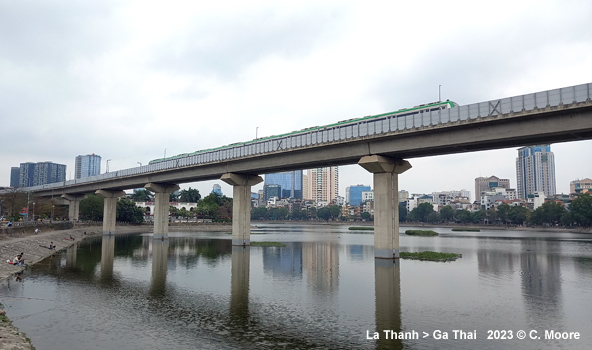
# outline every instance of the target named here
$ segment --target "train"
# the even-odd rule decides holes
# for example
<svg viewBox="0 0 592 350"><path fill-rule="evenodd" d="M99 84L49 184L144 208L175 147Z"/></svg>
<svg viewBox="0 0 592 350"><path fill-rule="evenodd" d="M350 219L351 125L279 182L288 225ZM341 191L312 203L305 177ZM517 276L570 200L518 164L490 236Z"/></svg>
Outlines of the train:
<svg viewBox="0 0 592 350"><path fill-rule="evenodd" d="M151 165L184 159L194 159L191 164L220 160L253 154L266 153L274 147L268 147L269 144L276 140L279 144L278 149L282 147L290 148L295 147L317 143L312 137L315 133L322 132L328 135L337 130L345 131L345 138L347 138L347 127L353 127L349 137L363 136L363 130L354 136L353 126L366 126L389 120L393 118L400 118L418 115L430 112L435 112L459 106L454 102L448 100L443 101L428 103L391 112L349 119L326 125L311 127L300 130L282 134L259 138L244 142L235 143L215 148L200 150L190 153L185 153L164 158L160 158L149 161L148 165ZM327 139L331 139L330 136L321 135L321 141ZM236 154L237 149L243 150ZM285 141L284 145L280 144Z"/></svg>

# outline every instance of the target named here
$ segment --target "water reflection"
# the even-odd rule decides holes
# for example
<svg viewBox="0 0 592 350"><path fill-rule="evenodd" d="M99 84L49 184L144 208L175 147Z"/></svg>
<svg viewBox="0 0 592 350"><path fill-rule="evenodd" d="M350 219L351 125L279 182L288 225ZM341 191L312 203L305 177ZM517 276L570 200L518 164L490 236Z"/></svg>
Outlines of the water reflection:
<svg viewBox="0 0 592 350"><path fill-rule="evenodd" d="M339 286L339 263L338 244L331 242L304 242L302 245L302 255L303 269L306 273L308 287L319 293L326 295L331 295L335 293Z"/></svg>
<svg viewBox="0 0 592 350"><path fill-rule="evenodd" d="M109 283L113 278L113 267L115 252L115 237L111 235L104 235L102 238L101 260L100 261L101 267L100 278L101 282L105 283Z"/></svg>
<svg viewBox="0 0 592 350"><path fill-rule="evenodd" d="M165 297L166 285L167 266L169 247L169 238L163 239L152 239L152 276L150 290L150 295L157 297Z"/></svg>
<svg viewBox="0 0 592 350"><path fill-rule="evenodd" d="M530 325L538 324L548 329L558 328L562 330L563 326L560 321L564 318L562 307L561 270L560 257L552 253L549 245L551 241L541 240L537 240L525 246L525 252L520 255L521 268L520 273L522 288L522 292L527 319ZM546 320L542 325L541 320Z"/></svg>
<svg viewBox="0 0 592 350"><path fill-rule="evenodd" d="M395 333L401 332L401 300L400 277L400 260L375 259L375 304L376 332L379 332L380 337L376 344L376 349L403 349L403 344L401 339L386 339L385 331L391 331Z"/></svg>
<svg viewBox="0 0 592 350"><path fill-rule="evenodd" d="M592 260L588 243L502 237L441 237L429 239L403 238L402 247L463 253L463 258L451 263L440 263L373 259L372 235L342 234L340 240L330 233L314 242L310 229L300 236L295 228L281 238L287 247L233 247L228 236L173 234L167 240L153 240L151 235L103 237L83 242L79 246L43 261L28 272L26 289L12 280L3 293L18 296L43 296L43 308L62 311L58 317L53 311L38 315L36 306L12 308L14 301L5 300L18 326L34 340L50 338L52 334L65 335L55 347L45 344L40 349L76 348L76 344L89 339L88 349L197 348L210 349L261 348L402 349L438 348L443 349L498 348L500 343L480 339L474 342L446 342L424 339L412 340L386 339L384 331L400 332L460 329L476 331L485 338L487 329L503 327L579 331L591 325L588 305L582 302L591 298ZM549 348L560 343L506 342L509 348ZM379 332L379 340L367 339L367 332Z"/></svg>
<svg viewBox="0 0 592 350"><path fill-rule="evenodd" d="M232 249L231 286L230 297L230 319L234 326L241 327L247 327L249 323L249 287L250 265L250 246L233 246Z"/></svg>

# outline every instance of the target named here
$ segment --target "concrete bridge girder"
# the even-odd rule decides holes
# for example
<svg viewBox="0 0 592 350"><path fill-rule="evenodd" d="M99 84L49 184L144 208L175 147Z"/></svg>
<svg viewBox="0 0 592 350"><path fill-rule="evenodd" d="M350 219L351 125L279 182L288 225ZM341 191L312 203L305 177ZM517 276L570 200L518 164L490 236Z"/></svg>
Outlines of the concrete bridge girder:
<svg viewBox="0 0 592 350"><path fill-rule="evenodd" d="M406 171L411 168L411 164L407 161L399 159L385 157L380 155L372 155L361 158L358 164L368 171L373 173L374 191L374 236L375 258L386 259L399 259L399 212L398 189L398 175Z"/></svg>

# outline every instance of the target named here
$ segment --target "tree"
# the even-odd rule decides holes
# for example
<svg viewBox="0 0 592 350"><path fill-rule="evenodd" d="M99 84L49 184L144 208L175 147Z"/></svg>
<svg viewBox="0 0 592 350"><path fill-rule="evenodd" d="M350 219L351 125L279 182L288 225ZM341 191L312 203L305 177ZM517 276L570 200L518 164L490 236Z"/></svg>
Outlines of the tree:
<svg viewBox="0 0 592 350"><path fill-rule="evenodd" d="M179 198L179 191L174 191L169 194L169 202L178 202Z"/></svg>
<svg viewBox="0 0 592 350"><path fill-rule="evenodd" d="M133 201L140 202L150 202L154 201L154 193L146 189L135 189L131 197Z"/></svg>
<svg viewBox="0 0 592 350"><path fill-rule="evenodd" d="M433 209L433 205L429 203L425 202L420 204L410 212L410 219L413 221L426 222L429 214L434 211Z"/></svg>
<svg viewBox="0 0 592 350"><path fill-rule="evenodd" d="M443 221L447 222L453 220L454 216L454 210L450 205L446 205L440 209L440 217Z"/></svg>
<svg viewBox="0 0 592 350"><path fill-rule="evenodd" d="M83 219L95 221L99 221L103 219L104 207L104 197L94 194L89 194L86 199L82 200L79 207L79 215L81 219Z"/></svg>
<svg viewBox="0 0 592 350"><path fill-rule="evenodd" d="M10 218L12 220L18 220L20 216L21 209L27 207L28 200L28 196L26 192L24 192L17 188L10 188L7 193L2 194L0 198L3 214L6 218Z"/></svg>
<svg viewBox="0 0 592 350"><path fill-rule="evenodd" d="M572 201L569 208L569 217L571 218L570 222L574 222L581 226L588 227L592 226L592 196L589 194L582 194Z"/></svg>
<svg viewBox="0 0 592 350"><path fill-rule="evenodd" d="M181 190L180 193L180 197L179 197L181 202L195 203L199 201L201 198L201 196L198 189L192 189L190 186L188 190Z"/></svg>
<svg viewBox="0 0 592 350"><path fill-rule="evenodd" d="M498 217L504 224L507 223L511 209L510 205L506 204L507 203L503 203L497 206L497 213Z"/></svg>
<svg viewBox="0 0 592 350"><path fill-rule="evenodd" d="M361 212L361 218L365 221L369 221L371 217L371 214L367 212L363 212L362 214Z"/></svg>
<svg viewBox="0 0 592 350"><path fill-rule="evenodd" d="M117 203L117 220L125 222L129 222L135 224L141 224L144 220L144 213L142 209L136 206L135 202L129 199L125 198L120 198Z"/></svg>
<svg viewBox="0 0 592 350"><path fill-rule="evenodd" d="M528 220L528 209L524 207L520 206L512 206L509 211L508 216L509 221L512 223L521 225Z"/></svg>
<svg viewBox="0 0 592 350"><path fill-rule="evenodd" d="M336 219L338 219L341 213L341 207L337 205L329 205L328 208L330 212L330 217L335 220Z"/></svg>
<svg viewBox="0 0 592 350"><path fill-rule="evenodd" d="M407 208L405 203L399 203L399 220L400 222L404 222L407 221L408 215Z"/></svg>
<svg viewBox="0 0 592 350"><path fill-rule="evenodd" d="M267 208L263 207L259 207L257 208L253 208L251 211L251 219L254 220L264 220L268 218L268 212Z"/></svg>
<svg viewBox="0 0 592 350"><path fill-rule="evenodd" d="M317 217L323 220L327 221L329 220L331 216L331 212L329 208L327 207L321 207L323 208L319 208L316 213L317 213Z"/></svg>
<svg viewBox="0 0 592 350"><path fill-rule="evenodd" d="M427 215L426 220L427 222L432 223L438 223L441 221L441 217L439 213L434 211L433 211Z"/></svg>
<svg viewBox="0 0 592 350"><path fill-rule="evenodd" d="M561 217L567 212L563 204L558 202L546 202L531 213L530 223L534 225L556 225L561 222Z"/></svg>

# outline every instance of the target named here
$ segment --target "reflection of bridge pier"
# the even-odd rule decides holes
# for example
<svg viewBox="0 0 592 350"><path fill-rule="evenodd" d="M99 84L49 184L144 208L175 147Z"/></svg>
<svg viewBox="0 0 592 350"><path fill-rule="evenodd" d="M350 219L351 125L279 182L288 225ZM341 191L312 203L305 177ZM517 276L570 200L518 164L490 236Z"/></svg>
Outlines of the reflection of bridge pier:
<svg viewBox="0 0 592 350"><path fill-rule="evenodd" d="M233 246L232 251L231 289L230 308L230 315L232 320L247 327L249 315L249 288L250 266L250 246Z"/></svg>
<svg viewBox="0 0 592 350"><path fill-rule="evenodd" d="M114 253L115 241L115 237L111 235L104 235L102 238L101 264L101 280L108 280L112 278L113 274Z"/></svg>
<svg viewBox="0 0 592 350"><path fill-rule="evenodd" d="M361 158L358 164L368 171L373 173L374 189L374 240L375 258L399 259L399 222L398 183L398 175L411 168L411 165L407 161L389 158L378 155L373 155Z"/></svg>
<svg viewBox="0 0 592 350"><path fill-rule="evenodd" d="M387 339L383 331L387 330L396 332L397 333L401 331L401 302L400 279L400 259L393 260L375 259L375 289L376 321L376 332L378 332L380 337L377 341L377 349L402 349L403 345L401 339Z"/></svg>
<svg viewBox="0 0 592 350"><path fill-rule="evenodd" d="M69 267L75 267L76 265L76 261L77 255L78 245L74 245L69 247L66 249L66 266Z"/></svg>
<svg viewBox="0 0 592 350"><path fill-rule="evenodd" d="M169 244L169 239L156 239L152 238L152 279L151 283L150 294L154 296L164 296L166 289L166 280L168 256Z"/></svg>

